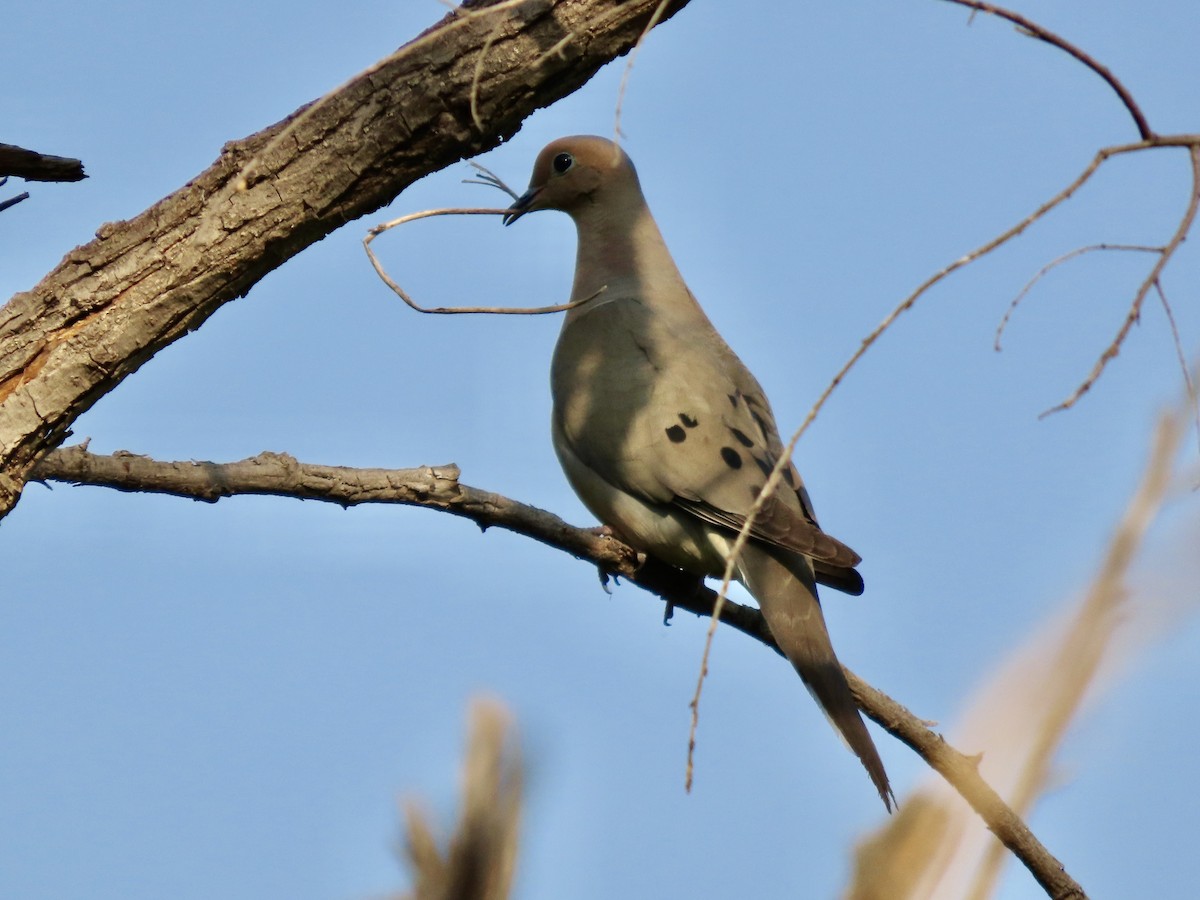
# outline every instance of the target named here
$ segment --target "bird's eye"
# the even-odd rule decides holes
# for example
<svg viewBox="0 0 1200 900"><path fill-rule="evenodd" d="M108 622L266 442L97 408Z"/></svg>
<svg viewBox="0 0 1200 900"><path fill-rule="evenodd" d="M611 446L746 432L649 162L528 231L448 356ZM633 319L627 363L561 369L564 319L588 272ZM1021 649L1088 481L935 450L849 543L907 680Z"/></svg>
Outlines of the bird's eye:
<svg viewBox="0 0 1200 900"><path fill-rule="evenodd" d="M574 164L574 157L569 153L564 152L556 155L552 162L552 167L555 173L561 175L568 171Z"/></svg>

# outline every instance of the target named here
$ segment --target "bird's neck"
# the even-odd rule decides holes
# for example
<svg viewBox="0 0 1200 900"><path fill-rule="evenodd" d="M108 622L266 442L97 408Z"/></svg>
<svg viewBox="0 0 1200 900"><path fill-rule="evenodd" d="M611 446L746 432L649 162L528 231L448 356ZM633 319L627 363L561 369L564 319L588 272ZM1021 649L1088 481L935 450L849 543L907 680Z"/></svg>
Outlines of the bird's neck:
<svg viewBox="0 0 1200 900"><path fill-rule="evenodd" d="M589 210L575 217L579 239L572 300L578 300L602 293L597 299L634 295L642 299L675 295L678 291L687 294L687 289L652 216L640 196L621 207L611 204Z"/></svg>

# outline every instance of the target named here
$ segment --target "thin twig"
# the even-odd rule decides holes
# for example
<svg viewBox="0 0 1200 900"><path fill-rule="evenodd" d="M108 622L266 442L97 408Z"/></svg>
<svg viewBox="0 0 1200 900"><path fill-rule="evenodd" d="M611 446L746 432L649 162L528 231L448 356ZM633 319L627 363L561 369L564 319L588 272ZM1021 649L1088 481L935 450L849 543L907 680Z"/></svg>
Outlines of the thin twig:
<svg viewBox="0 0 1200 900"><path fill-rule="evenodd" d="M1198 399L1194 380L1191 373L1182 344L1180 335L1172 309L1160 282L1156 280L1154 287L1162 305L1167 318L1177 358L1185 385L1187 408L1193 420L1197 436L1197 445L1200 450L1200 403Z"/></svg>
<svg viewBox="0 0 1200 900"><path fill-rule="evenodd" d="M30 194L26 191L0 202L0 211L3 211L29 198Z"/></svg>
<svg viewBox="0 0 1200 900"><path fill-rule="evenodd" d="M1145 141L1152 140L1155 136L1140 108L1126 87L1114 76L1110 70L1087 53L1058 35L1019 14L994 5L976 0L946 0L952 3L997 16L1016 25L1026 34L1061 49L1101 77L1116 93L1132 117L1141 139Z"/></svg>
<svg viewBox="0 0 1200 900"><path fill-rule="evenodd" d="M469 93L469 103L472 120L481 133L486 131L485 127L478 110L478 91L482 76L484 65L491 47L505 23L505 19L499 18L493 25L477 57ZM483 10L483 14L494 10Z"/></svg>
<svg viewBox="0 0 1200 900"><path fill-rule="evenodd" d="M1156 283L1176 250L1186 237L1194 221L1200 201L1200 143L1191 145L1189 154L1192 170L1192 190L1186 210L1173 236L1165 246L1160 257L1136 293L1125 320L1113 340L1100 356L1089 375L1066 400L1040 414L1039 419L1070 408L1093 386L1111 360L1117 356L1121 346L1135 322L1139 319L1143 302L1151 287Z"/></svg>
<svg viewBox="0 0 1200 900"><path fill-rule="evenodd" d="M491 170L476 161L469 161L469 165L480 173L479 177L471 179L464 179L463 184L475 184L493 187L505 192L509 197L515 201L519 199L519 194Z"/></svg>
<svg viewBox="0 0 1200 900"><path fill-rule="evenodd" d="M717 628L738 561L749 538L752 527L768 498L772 496L782 477L783 470L789 465L798 434L789 444L776 462L746 516L744 521L728 554L720 586L717 592L713 616L707 631L696 685L693 697L689 703L690 719L685 772L685 790L690 792L693 783L694 761L699 715L699 706L705 680L708 674L708 663Z"/></svg>
<svg viewBox="0 0 1200 900"><path fill-rule="evenodd" d="M1126 245L1100 243L1077 248L1053 260L1042 267L1022 288L1012 301L1003 316L997 328L994 340L994 348L998 353L1002 349L1001 345L1002 335L1017 307L1036 284L1052 270L1069 261L1087 253L1097 251L1128 251L1162 253L1165 248L1139 245Z"/></svg>
<svg viewBox="0 0 1200 900"><path fill-rule="evenodd" d="M651 16L631 51L622 73L614 114L614 135L618 144L624 136L620 126L624 100L628 83L634 64L642 46L649 33L658 23L671 0L661 0Z"/></svg>
<svg viewBox="0 0 1200 900"><path fill-rule="evenodd" d="M422 307L389 276L371 248L371 244L378 235L397 226L428 217L447 215L504 215L508 210L495 208L443 208L412 213L371 228L363 241L363 246L376 273L407 305L418 312L432 314L478 314L533 315L560 312L574 308L590 301L605 291L604 286L590 296L563 304L532 308L485 307Z"/></svg>

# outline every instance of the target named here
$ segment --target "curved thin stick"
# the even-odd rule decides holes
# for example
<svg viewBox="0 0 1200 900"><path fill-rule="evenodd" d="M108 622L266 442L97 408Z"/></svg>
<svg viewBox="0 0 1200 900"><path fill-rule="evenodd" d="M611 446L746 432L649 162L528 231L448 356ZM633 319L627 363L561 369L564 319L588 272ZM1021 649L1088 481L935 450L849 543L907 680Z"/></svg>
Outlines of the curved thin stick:
<svg viewBox="0 0 1200 900"><path fill-rule="evenodd" d="M1200 409L1194 380L1191 373L1182 344L1179 332L1171 305L1160 282L1155 281L1154 288L1165 312L1185 387L1187 407L1192 417L1197 437L1197 445L1200 449Z"/></svg>
<svg viewBox="0 0 1200 900"><path fill-rule="evenodd" d="M614 133L618 143L623 134L620 125L624 99L630 76L637 56L646 38L650 32L658 23L665 12L670 0L662 0L655 9L630 53L623 71L619 87L614 116Z"/></svg>
<svg viewBox="0 0 1200 900"><path fill-rule="evenodd" d="M502 191L515 201L519 199L519 195L491 170L476 161L471 161L467 163L480 174L477 178L463 180L463 183L494 187Z"/></svg>
<svg viewBox="0 0 1200 900"><path fill-rule="evenodd" d="M500 18L493 25L477 57L469 93L471 118L476 127L481 133L486 131L484 124L478 110L478 93L483 71L484 64L492 46L505 23L505 19ZM475 14L490 12L492 10L485 10Z"/></svg>
<svg viewBox="0 0 1200 900"><path fill-rule="evenodd" d="M410 307L418 312L430 314L483 314L534 315L560 312L574 308L588 302L601 294L606 288L601 288L590 296L563 304L532 308L484 307L440 307L428 308L420 306L386 272L370 246L375 237L392 228L416 220L441 215L504 215L508 210L495 208L442 208L409 214L371 228L363 241L363 246L373 267L380 278L390 288Z"/></svg>
<svg viewBox="0 0 1200 900"><path fill-rule="evenodd" d="M1140 108L1128 90L1112 73L1109 69L1084 51L1058 35L1019 14L991 4L974 0L946 0L953 3L1002 18L1016 25L1028 35L1059 48L1096 73L1114 90L1132 117L1140 137L1144 140L1152 140L1155 136Z"/></svg>
<svg viewBox="0 0 1200 900"><path fill-rule="evenodd" d="M1053 260L1042 267L1022 288L1011 302L998 325L994 339L994 348L998 353L1002 349L1001 345L1002 335L1017 307L1037 283L1051 271L1061 265L1084 254L1096 251L1128 251L1162 253L1165 248L1139 245L1128 245L1100 243L1077 248Z"/></svg>

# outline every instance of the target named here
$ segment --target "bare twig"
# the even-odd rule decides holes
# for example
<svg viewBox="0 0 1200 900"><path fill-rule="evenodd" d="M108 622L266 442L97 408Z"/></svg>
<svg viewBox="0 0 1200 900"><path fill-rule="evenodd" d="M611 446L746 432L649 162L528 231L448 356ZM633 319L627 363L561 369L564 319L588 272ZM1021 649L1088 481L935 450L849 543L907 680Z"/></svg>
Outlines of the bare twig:
<svg viewBox="0 0 1200 900"><path fill-rule="evenodd" d="M1195 384L1182 344L1180 335L1171 306L1163 289L1160 282L1156 281L1154 287L1162 305L1167 318L1176 354L1186 391L1186 405L1194 424L1197 436L1197 445L1200 449L1200 400L1198 400Z"/></svg>
<svg viewBox="0 0 1200 900"><path fill-rule="evenodd" d="M1096 172L1103 163L1112 157L1154 148L1185 147L1194 152L1200 145L1200 135L1185 135L1156 136L1153 140L1101 148L1078 176L1065 187L1016 224L933 274L906 297L861 341L860 345L826 386L787 445L788 455L819 414L829 398L849 372L873 345L902 315L910 310L928 291L957 271L989 254L1021 234L1036 222L1074 195ZM1188 212L1172 240L1162 248L1163 255L1143 286L1148 287L1161 273L1166 261L1183 240L1194 216L1196 195L1194 190ZM1129 328L1123 328L1116 343L1123 339ZM1117 352L1110 347L1112 357Z"/></svg>
<svg viewBox="0 0 1200 900"><path fill-rule="evenodd" d="M503 18L498 18L490 30L477 58L469 93L469 104L472 121L480 132L485 132L485 125L478 108L479 87L484 71L484 65L493 44L500 33L505 23ZM482 10L464 10L460 7L456 8L465 17L474 17L492 14L501 11L506 11L515 5L519 6L522 0L510 0Z"/></svg>
<svg viewBox="0 0 1200 900"><path fill-rule="evenodd" d="M1163 249L1159 258L1137 291L1126 318L1114 339L1104 351L1087 377L1066 400L1042 413L1040 418L1070 408L1093 386L1109 362L1118 355L1121 346L1133 325L1139 318L1144 300L1151 287L1157 283L1165 267L1190 230L1200 204L1200 140L1191 145L1189 154L1192 172L1192 188L1187 207L1173 236Z"/></svg>
<svg viewBox="0 0 1200 900"><path fill-rule="evenodd" d="M776 462L750 508L729 552L719 588L717 592L713 616L707 631L695 690L689 705L690 719L685 770L685 790L690 792L693 783L694 761L699 715L699 707L705 680L708 674L708 663L718 624L721 620L721 612L734 577L738 561L747 542L754 524L764 505L773 494L781 480L784 469L789 465L794 447L799 435L797 434Z"/></svg>
<svg viewBox="0 0 1200 900"><path fill-rule="evenodd" d="M928 278L898 304L861 342L859 347L835 375L814 404L789 444L792 448L817 416L830 396L849 372L870 348L892 325L901 315L909 311L924 294L951 274L985 256L1022 233L1033 224L1069 198L1086 183L1105 160L1113 155L1143 148L1149 145L1137 144L1101 149L1082 172L1069 184L1027 216L1011 227L943 268Z"/></svg>
<svg viewBox="0 0 1200 900"><path fill-rule="evenodd" d="M1003 333L1018 306L1037 283L1054 269L1063 264L1087 253L1098 251L1123 251L1148 252L1162 254L1165 248L1139 245L1105 244L1101 243L1077 248L1053 260L1042 267L1021 289L1011 302L998 325L994 340L994 349L998 352L1002 350L1001 343Z"/></svg>
<svg viewBox="0 0 1200 900"><path fill-rule="evenodd" d="M1069 191L1052 199L1050 207L1039 211L1034 218L1038 218L1080 186L1111 155L1154 147L1185 146L1190 150L1193 173L1192 190L1187 210L1174 236L1164 248L1155 248L1161 254L1151 272L1138 289L1125 320L1114 339L1105 350L1087 377L1065 401L1041 413L1041 417L1070 408L1093 386L1109 362L1118 355L1121 345L1139 316L1146 295L1152 286L1158 285L1158 279L1177 247L1185 238L1195 217L1197 201L1200 197L1200 135L1159 136L1150 126L1142 110L1124 84L1104 65L1080 48L1035 22L1013 11L978 0L947 0L952 3L1001 18L1014 24L1025 34L1059 48L1101 77L1117 95L1134 122L1142 141L1137 144L1102 149ZM1002 321L995 340L998 350L1000 336L1013 310L1036 281L1056 265L1090 248L1085 248L1049 264L1018 294Z"/></svg>
<svg viewBox="0 0 1200 900"><path fill-rule="evenodd" d="M483 307L422 307L389 276L371 248L371 244L378 235L397 226L428 217L447 215L504 215L508 210L493 208L442 208L409 214L371 228L363 241L363 246L376 273L408 306L419 312L431 314L488 314L533 315L560 312L574 308L590 301L600 294L604 288L587 297L563 304L533 308ZM479 183L492 183L487 181Z"/></svg>
<svg viewBox="0 0 1200 900"><path fill-rule="evenodd" d="M1144 115L1128 90L1112 73L1109 69L1084 51L1051 31L1019 14L994 5L976 0L947 0L952 3L1002 18L1016 25L1026 34L1061 49L1101 77L1115 92L1132 117L1141 139L1148 141L1155 137Z"/></svg>
<svg viewBox="0 0 1200 900"><path fill-rule="evenodd" d="M621 127L621 119L625 95L634 64L642 46L650 32L658 23L668 6L669 0L662 0L656 8L647 23L641 35L630 52L628 59L624 67L618 90L614 114L614 135L617 142L624 136Z"/></svg>
<svg viewBox="0 0 1200 900"><path fill-rule="evenodd" d="M23 192L19 194L0 202L0 211L5 210L29 198L29 192Z"/></svg>
<svg viewBox="0 0 1200 900"><path fill-rule="evenodd" d="M481 174L476 178L462 180L467 184L476 184L493 187L502 191L515 201L519 199L519 194L491 170L476 161L470 161L469 165Z"/></svg>

